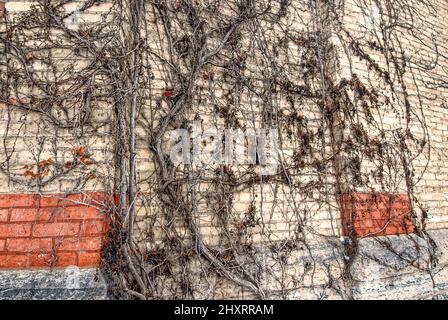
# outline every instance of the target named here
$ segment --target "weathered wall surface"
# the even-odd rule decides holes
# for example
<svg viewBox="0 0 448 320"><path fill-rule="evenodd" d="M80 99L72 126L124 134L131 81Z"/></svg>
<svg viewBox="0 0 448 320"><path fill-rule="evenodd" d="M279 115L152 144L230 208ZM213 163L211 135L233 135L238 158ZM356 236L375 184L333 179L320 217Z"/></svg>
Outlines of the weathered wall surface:
<svg viewBox="0 0 448 320"><path fill-rule="evenodd" d="M54 34L43 37L38 33L22 41L20 47L11 49L4 41L0 46L1 56L1 79L9 83L14 82L14 76L23 77L17 70L35 72L32 77L7 94L3 86L0 104L0 134L2 138L2 149L0 153L0 266L0 297L10 299L62 299L105 298L105 287L101 277L95 280L95 269L100 266L103 246L109 226L108 222L109 202L105 193L108 183L104 176L110 168L112 148L109 142L111 134L109 126L110 110L103 108L100 99L86 97L81 90L71 97L50 96L53 89L41 87L42 83L58 83L68 86L76 85L77 74L87 72L89 63L69 46L58 49L42 49L58 41L71 42L55 29ZM25 1L2 1L0 30L4 34L10 24L19 21L33 21L33 17L23 18L22 14L32 11L37 2ZM100 21L102 13L106 12L110 6L95 7L72 19L67 19L66 26L74 28L79 27L78 20L94 23ZM77 125L77 118L84 116L73 109L72 105L81 103L92 98L92 105L85 104L86 110L96 108L88 126ZM61 110L43 115L47 103L61 105ZM57 68L39 59L53 55L58 62ZM35 102L38 113L22 107ZM83 2L76 2L67 7L67 12L80 6ZM82 283L75 287L65 286L68 280ZM82 268L67 279L71 269L66 267ZM19 60L20 52L27 56L27 61ZM99 85L96 92L102 90ZM61 129L57 124L64 124Z"/></svg>
<svg viewBox="0 0 448 320"><path fill-rule="evenodd" d="M363 239L360 249L361 257L354 264L354 276L357 284L353 296L361 298L386 299L446 298L446 277L445 273L446 257L446 224L447 214L446 171L446 149L448 114L446 106L447 97L446 80L448 61L443 58L436 64L432 64L445 49L447 36L446 29L439 21L444 21L448 8L446 2L440 1L422 2L413 0L411 8L399 13L385 2L365 1L346 1L344 15L341 19L344 29L349 31L335 35L334 41L340 48L340 57L341 77L349 77L355 73L363 85L379 91L389 91L388 95L393 101L391 105L387 102L382 105L383 114L374 109L373 114L377 122L391 134L396 130L404 128L422 140L425 144L417 144L409 151L414 158L413 165L417 179L414 185L415 195L412 205L417 211L418 224L426 230L432 230L427 233L437 243L436 258L429 259L431 250L427 250L420 258L416 258L411 239L405 236L390 237L385 241L390 241L392 250L386 250L380 241ZM381 31L381 27L394 23L404 23L399 34L388 34ZM398 193L406 193L405 181L398 179L388 185ZM406 23L410 24L411 18L419 33L415 38L406 28ZM406 109L410 104L419 106L419 111L406 115ZM398 73L396 64L404 62L409 64ZM369 170L378 170L378 165L373 163L363 167ZM353 98L360 108L363 102L358 96ZM402 116L398 116L394 108L405 111ZM347 52L356 52L356 56L349 58ZM429 248L427 243L423 241L420 246ZM390 56L396 56L394 62L390 63ZM432 268L432 278L427 271ZM374 69L382 70L375 74ZM390 85L389 76L394 85ZM361 188L356 191L366 191ZM373 127L370 122L369 129Z"/></svg>
<svg viewBox="0 0 448 320"><path fill-rule="evenodd" d="M390 300L401 299L447 299L448 287L446 271L446 229L429 231L429 234L438 246L437 255L438 263L433 268L431 273L427 272L431 268L430 249L424 241L415 236L405 237L401 236L381 237L375 240L367 238L361 240L360 249L360 255L354 263L354 297L358 299L386 299ZM416 250L415 244L416 240L420 245L421 251ZM384 249L386 242L389 250Z"/></svg>
<svg viewBox="0 0 448 320"><path fill-rule="evenodd" d="M73 266L64 269L48 270L4 270L0 271L0 300L97 300L102 300L107 299L107 285L99 272L94 269L81 269Z"/></svg>
<svg viewBox="0 0 448 320"><path fill-rule="evenodd" d="M394 299L446 297L448 278L444 268L447 264L448 192L448 164L446 154L448 124L447 59L441 54L448 43L447 29L441 22L448 13L446 1L411 1L412 10L398 13L384 1L353 1L329 9L323 4L311 5L305 1L293 1L293 9L283 19L282 28L267 21L242 27L220 58L201 68L186 112L172 123L170 129L189 128L197 121L201 130L237 128L252 129L276 127L280 135L282 169L288 174L260 177L260 167L234 163L224 168L214 161L174 169L178 192L185 202L197 199L190 218L197 224L201 239L216 251L212 253L225 263L242 265L253 275L268 298L308 299L369 298ZM115 135L113 101L107 93L112 79L97 73L93 57L75 50L75 40L65 35L61 38L69 46L50 52L59 62L57 67L41 62L49 52L45 47L59 42L62 32L56 32L43 38L39 36L24 43L24 55L4 45L0 48L10 60L1 60L1 77L12 86L3 91L0 103L0 133L3 137L0 173L0 268L21 269L99 266L112 205L109 196L116 191ZM177 210L162 193L158 178L160 167L153 151L158 129L182 92L190 62L187 58L190 30L183 21L188 16L181 14L171 21L172 33L167 33L162 13L151 6L146 14L145 39L149 49L143 57L151 79L141 91L137 131L138 196L137 201L136 239L148 268L163 266L154 275L155 297L176 298L191 290L193 298L254 298L253 293L212 272L213 264L204 259L190 258L196 241L183 211ZM14 76L31 67L40 75L39 81L56 82L68 87L77 85L77 76L89 75L94 94L80 86L73 96L57 98L51 89L31 85L31 101L29 85L14 87ZM105 1L66 20L64 24L83 38L84 25L106 23L111 4ZM6 2L6 15L9 20L31 8L32 2L12 0ZM410 20L411 15L415 18L417 37L405 28L383 35L381 26ZM35 105L41 111L48 104L59 106L45 117L26 106ZM409 153L400 158L400 139L404 136L409 142ZM10 283L1 295L12 298L15 285ZM212 139L208 136L191 142L206 147ZM347 88L347 96L332 95L335 87ZM167 50L172 36L178 40L174 52ZM4 15L1 29L4 34L9 29ZM236 146L244 149L246 141L235 141ZM210 19L210 26L218 26L222 21ZM82 1L74 1L69 8L82 6ZM91 122L77 121L89 114ZM19 57L25 55L30 60L25 63ZM275 47L277 55L268 56ZM38 42L41 50L32 50ZM187 271L191 280L183 279Z"/></svg>
<svg viewBox="0 0 448 320"><path fill-rule="evenodd" d="M409 129L414 136L424 141L424 146L416 145L411 151L414 157L413 166L416 178L415 188L417 207L427 211L429 215L426 225L428 229L437 229L446 228L447 186L445 182L447 178L446 153L448 110L446 106L447 101L446 78L448 62L443 56L439 61L439 55L446 50L447 34L443 23L448 7L445 1L411 1L412 7L399 12L397 8L389 8L387 2L365 1L350 1L345 4L344 15L338 18L343 26L343 32L332 37L339 49L340 77L350 79L355 73L362 85L380 92L385 92L385 96L390 98L392 102L384 101L381 110L372 110L376 123L387 129L386 134L392 135L396 129ZM383 34L380 27L393 23L404 23L398 34ZM395 183L390 182L391 191L398 193L407 192L404 180L397 179ZM405 112L398 116L396 110L405 111L409 104L419 106L419 110L407 116ZM378 164L363 165L367 177L369 170L378 170ZM354 94L353 99L357 108L362 108L363 100ZM407 29L406 24L411 25L410 19L419 34L415 36ZM404 61L409 65L399 73L395 65ZM378 129L371 124L365 123L372 132ZM389 61L395 56L396 61ZM368 163L369 159L362 159ZM350 56L349 52L356 54Z"/></svg>

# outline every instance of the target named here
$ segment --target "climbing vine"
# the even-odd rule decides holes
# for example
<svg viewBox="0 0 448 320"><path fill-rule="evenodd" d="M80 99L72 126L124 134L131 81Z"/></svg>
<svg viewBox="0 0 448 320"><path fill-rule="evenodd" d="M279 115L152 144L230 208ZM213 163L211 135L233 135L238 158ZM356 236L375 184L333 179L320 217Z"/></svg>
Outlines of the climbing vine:
<svg viewBox="0 0 448 320"><path fill-rule="evenodd" d="M418 256L405 259L409 265L429 271L436 261L434 243L426 232L427 212L416 191L430 160L432 148L424 110L433 99L426 89L446 88L446 77L433 73L446 67L446 57L439 51L439 36L418 31L425 21L424 11L436 15L432 1L391 0L317 1L288 0L270 1L235 0L230 1L86 0L75 11L66 9L76 2L71 0L38 0L29 11L4 15L0 41L2 49L0 87L6 122L0 168L11 184L42 193L55 183L70 178L70 192L92 189L105 190L116 198L103 209L111 218L112 229L103 256L103 267L113 295L130 298L213 298L240 293L259 298L308 296L350 298L359 239L352 233L341 237L341 218L344 212L344 196L355 191L407 195L416 235L429 243L430 265L420 265ZM221 130L256 130L264 128L279 131L278 165L267 175L259 161L255 164L221 163L215 160L177 165L170 158L170 132L181 128L193 133L195 123L203 131L212 127ZM409 48L408 42L422 43L427 53L425 61ZM31 154L26 165L16 166L16 155L25 150ZM394 251L384 238L378 237L384 248ZM366 20L357 20L351 15L358 10ZM81 22L91 15L96 16L95 23ZM200 140L200 148L211 141Z"/></svg>

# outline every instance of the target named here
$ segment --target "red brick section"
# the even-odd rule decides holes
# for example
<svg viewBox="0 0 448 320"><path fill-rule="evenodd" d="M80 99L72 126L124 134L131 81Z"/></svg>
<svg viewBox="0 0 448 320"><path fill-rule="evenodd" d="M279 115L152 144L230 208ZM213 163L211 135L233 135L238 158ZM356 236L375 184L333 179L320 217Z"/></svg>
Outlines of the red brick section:
<svg viewBox="0 0 448 320"><path fill-rule="evenodd" d="M5 12L5 1L0 1L0 18L3 17L3 16ZM1 104L0 107L1 109Z"/></svg>
<svg viewBox="0 0 448 320"><path fill-rule="evenodd" d="M345 236L353 235L359 237L393 235L414 233L415 229L412 220L411 210L409 205L408 196L404 194L396 195L381 193L349 193L343 195L343 230Z"/></svg>
<svg viewBox="0 0 448 320"><path fill-rule="evenodd" d="M0 268L16 269L29 268L45 268L75 266L84 267L90 267L99 266L101 259L101 249L105 242L108 229L108 220L102 209L107 198L103 193L87 193L71 195L47 195L43 196L19 194L0 194Z"/></svg>

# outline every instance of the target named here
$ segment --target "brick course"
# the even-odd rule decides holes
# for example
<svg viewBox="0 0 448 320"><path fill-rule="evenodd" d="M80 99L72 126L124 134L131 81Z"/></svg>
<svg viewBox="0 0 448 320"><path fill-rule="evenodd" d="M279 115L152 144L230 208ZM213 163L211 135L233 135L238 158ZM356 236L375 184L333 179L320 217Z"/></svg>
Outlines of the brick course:
<svg viewBox="0 0 448 320"><path fill-rule="evenodd" d="M104 203L106 196L101 193L87 193L83 194L66 195L57 194L41 196L29 194L0 195L0 268L37 268L74 266L85 267L99 266L101 261L101 250L105 240L105 236L108 230L108 224L106 216L96 204Z"/></svg>
<svg viewBox="0 0 448 320"><path fill-rule="evenodd" d="M408 234L414 232L414 225L412 221L411 210L407 195L394 195L382 193L348 193L343 196L343 227L344 235L348 236L353 234L358 237L391 235Z"/></svg>

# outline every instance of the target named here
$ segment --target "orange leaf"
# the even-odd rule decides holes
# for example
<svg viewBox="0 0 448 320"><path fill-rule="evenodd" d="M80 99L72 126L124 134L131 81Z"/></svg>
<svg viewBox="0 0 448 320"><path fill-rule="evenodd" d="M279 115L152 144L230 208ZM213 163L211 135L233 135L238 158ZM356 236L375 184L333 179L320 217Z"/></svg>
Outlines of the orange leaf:
<svg viewBox="0 0 448 320"><path fill-rule="evenodd" d="M85 149L83 146L79 147L78 152L78 153L81 157L85 156Z"/></svg>
<svg viewBox="0 0 448 320"><path fill-rule="evenodd" d="M9 103L12 105L16 105L18 104L18 100L17 97L10 97L9 99Z"/></svg>
<svg viewBox="0 0 448 320"><path fill-rule="evenodd" d="M174 90L170 89L168 89L164 91L164 96L167 97L172 97L174 93Z"/></svg>
<svg viewBox="0 0 448 320"><path fill-rule="evenodd" d="M26 176L31 176L35 174L30 170L26 170L23 175Z"/></svg>
<svg viewBox="0 0 448 320"><path fill-rule="evenodd" d="M53 164L54 162L51 158L49 159L40 161L39 164L39 168L41 168L42 169L47 167L48 166Z"/></svg>

